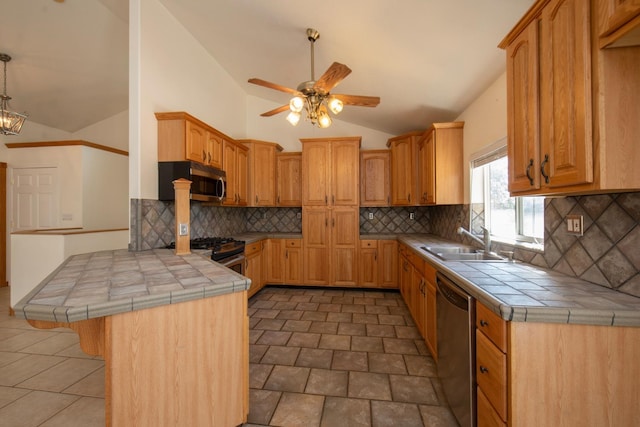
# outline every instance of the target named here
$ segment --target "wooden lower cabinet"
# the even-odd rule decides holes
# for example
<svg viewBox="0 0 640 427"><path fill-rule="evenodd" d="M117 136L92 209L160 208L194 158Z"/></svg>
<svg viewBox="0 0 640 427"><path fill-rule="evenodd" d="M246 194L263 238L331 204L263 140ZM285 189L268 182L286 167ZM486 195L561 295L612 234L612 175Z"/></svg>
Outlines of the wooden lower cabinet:
<svg viewBox="0 0 640 427"><path fill-rule="evenodd" d="M360 240L359 266L359 283L361 287L376 288L387 288L398 289L398 251L397 240Z"/></svg>
<svg viewBox="0 0 640 427"><path fill-rule="evenodd" d="M265 246L266 251L263 255L263 267L265 283L270 284L284 284L285 262L285 239L267 239Z"/></svg>
<svg viewBox="0 0 640 427"><path fill-rule="evenodd" d="M378 262L378 242L375 240L361 240L360 245L359 266L360 264L359 275L359 284L364 287L379 287Z"/></svg>
<svg viewBox="0 0 640 427"><path fill-rule="evenodd" d="M244 275L252 280L251 288L248 291L248 297L252 296L260 290L264 286L262 266L262 252L264 241L259 241L246 245L245 250L245 268Z"/></svg>
<svg viewBox="0 0 640 427"><path fill-rule="evenodd" d="M425 338L426 344L436 362L437 362L437 327L436 304L436 297L437 293L436 282L436 269L427 262L425 262L424 272L425 288Z"/></svg>
<svg viewBox="0 0 640 427"><path fill-rule="evenodd" d="M477 388L477 427L505 427L508 425L500 417L491 404L480 388Z"/></svg>
<svg viewBox="0 0 640 427"><path fill-rule="evenodd" d="M303 207L303 230L304 284L317 285L356 286L358 266L357 261L359 238L359 211L357 207L336 207L331 208L317 207Z"/></svg>
<svg viewBox="0 0 640 427"><path fill-rule="evenodd" d="M284 284L303 284L303 258L302 239L285 239L285 248L284 279Z"/></svg>

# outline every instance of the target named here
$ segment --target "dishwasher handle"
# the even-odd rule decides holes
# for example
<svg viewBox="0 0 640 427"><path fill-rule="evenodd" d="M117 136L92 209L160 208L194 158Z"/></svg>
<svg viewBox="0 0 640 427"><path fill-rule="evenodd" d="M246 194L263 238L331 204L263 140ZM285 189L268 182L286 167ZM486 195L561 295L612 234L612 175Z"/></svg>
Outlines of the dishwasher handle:
<svg viewBox="0 0 640 427"><path fill-rule="evenodd" d="M466 294L463 290L448 278L438 272L436 276L437 289L446 300L457 307L465 311L469 311L469 302L470 296Z"/></svg>

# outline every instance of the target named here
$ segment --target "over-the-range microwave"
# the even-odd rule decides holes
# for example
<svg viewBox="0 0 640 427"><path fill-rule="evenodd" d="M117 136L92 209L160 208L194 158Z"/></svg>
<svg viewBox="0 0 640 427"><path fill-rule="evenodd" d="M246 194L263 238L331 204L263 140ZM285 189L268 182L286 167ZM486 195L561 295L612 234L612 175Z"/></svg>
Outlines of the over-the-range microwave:
<svg viewBox="0 0 640 427"><path fill-rule="evenodd" d="M191 161L171 161L167 162L158 162L158 199L164 201L175 200L175 193L172 181L182 178L192 181L190 198L193 200L221 204L225 198L226 188L226 173L216 168L210 167Z"/></svg>

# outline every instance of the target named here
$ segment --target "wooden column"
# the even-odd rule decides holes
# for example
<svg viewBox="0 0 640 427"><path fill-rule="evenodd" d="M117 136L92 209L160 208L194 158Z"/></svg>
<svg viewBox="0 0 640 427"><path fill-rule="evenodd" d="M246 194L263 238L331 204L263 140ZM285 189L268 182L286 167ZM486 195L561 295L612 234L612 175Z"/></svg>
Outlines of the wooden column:
<svg viewBox="0 0 640 427"><path fill-rule="evenodd" d="M192 181L182 178L173 181L175 194L175 254L179 255L190 254L190 188ZM180 235L180 224L186 224L187 227L187 231L185 235Z"/></svg>
<svg viewBox="0 0 640 427"><path fill-rule="evenodd" d="M2 202L0 209L0 287L7 286L6 265L7 256L6 245L7 234L6 233L6 205L7 207L6 198L6 180L7 164L3 162L0 165L0 199Z"/></svg>

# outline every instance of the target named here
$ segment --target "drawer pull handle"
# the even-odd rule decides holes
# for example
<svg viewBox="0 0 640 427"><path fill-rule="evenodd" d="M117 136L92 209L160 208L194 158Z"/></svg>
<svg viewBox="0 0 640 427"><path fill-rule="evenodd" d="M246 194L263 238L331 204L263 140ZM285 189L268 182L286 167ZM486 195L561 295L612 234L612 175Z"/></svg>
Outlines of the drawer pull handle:
<svg viewBox="0 0 640 427"><path fill-rule="evenodd" d="M485 367L481 365L480 364L480 369L479 367L480 372L484 374L484 373L488 373L488 369Z"/></svg>
<svg viewBox="0 0 640 427"><path fill-rule="evenodd" d="M533 164L533 159L530 159L530 161L526 169L526 175L529 181L532 186L534 185L534 179L531 175L530 173L530 169L533 167L534 163Z"/></svg>
<svg viewBox="0 0 640 427"><path fill-rule="evenodd" d="M489 324L488 322L482 319L480 321L480 326L483 327L488 326Z"/></svg>

